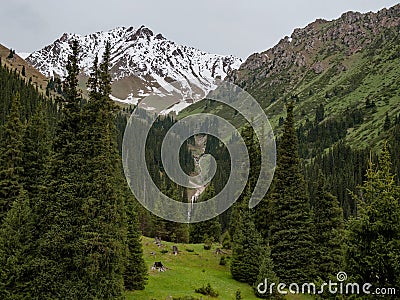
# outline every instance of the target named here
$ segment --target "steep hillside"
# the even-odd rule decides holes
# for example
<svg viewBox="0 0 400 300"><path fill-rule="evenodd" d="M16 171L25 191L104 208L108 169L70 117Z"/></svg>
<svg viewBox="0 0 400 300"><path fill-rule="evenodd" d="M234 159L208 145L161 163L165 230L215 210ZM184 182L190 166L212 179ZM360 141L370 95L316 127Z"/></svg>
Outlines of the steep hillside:
<svg viewBox="0 0 400 300"><path fill-rule="evenodd" d="M279 120L284 114L284 103L291 100L296 102L297 126L310 127L315 120L316 110L322 104L324 113L322 118L316 121L321 126L331 120L337 120L339 124L345 123L345 140L357 147L364 147L384 138L383 126L386 112L391 119L400 112L400 38L399 34L400 22L400 4L388 9L384 9L376 13L363 14L355 12L344 13L339 19L333 21L317 20L304 28L295 30L290 37L283 38L276 46L263 52L251 55L242 65L239 70L230 72L226 79L244 88L258 100L269 116L275 130L279 133ZM234 114L215 105L211 110L218 111L231 120ZM205 105L198 102L186 112L203 109ZM343 117L356 118L361 119L353 122L344 122ZM305 130L304 135L310 134Z"/></svg>
<svg viewBox="0 0 400 300"><path fill-rule="evenodd" d="M105 32L98 32L84 36L76 34L64 34L52 44L32 53L26 60L47 76L65 76L65 66L70 49L69 44L74 38L80 42L82 53L82 60L81 64L83 80L89 75L93 60L96 55L101 56L104 50L104 43L109 40L112 46L111 71L113 82L113 98L117 100L134 103L140 98L147 96L150 92L155 91L173 81L181 81L183 86L182 90L186 97L194 101L200 98L208 91L213 88L215 79L224 79L227 73L240 67L241 60L235 57L207 53L191 47L179 45L167 39L160 34L155 34L148 28L142 26L138 29L121 27Z"/></svg>
<svg viewBox="0 0 400 300"><path fill-rule="evenodd" d="M0 44L0 54L1 60L3 65L7 66L11 70L15 70L24 78L29 81L30 80L33 85L38 87L41 92L45 92L48 81L47 77L40 72L38 70L28 63L17 54L13 54L13 58L8 58L11 50L7 48ZM25 68L25 75L22 75L22 69Z"/></svg>

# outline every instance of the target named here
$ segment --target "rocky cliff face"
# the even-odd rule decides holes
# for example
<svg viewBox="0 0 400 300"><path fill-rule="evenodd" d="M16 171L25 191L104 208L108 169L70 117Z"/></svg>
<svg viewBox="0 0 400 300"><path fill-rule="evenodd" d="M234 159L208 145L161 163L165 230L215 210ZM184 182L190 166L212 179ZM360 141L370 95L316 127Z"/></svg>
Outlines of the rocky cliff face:
<svg viewBox="0 0 400 300"><path fill-rule="evenodd" d="M256 53L250 56L242 65L239 70L235 70L229 73L227 80L235 82L243 86L250 86L257 80L268 78L272 77L285 71L289 72L292 76L291 80L296 81L303 73L301 69L305 71L310 69L319 74L325 71L333 63L330 59L333 55L339 53L345 56L349 57L366 48L371 45L376 38L383 34L385 30L399 28L400 24L400 4L388 9L384 9L376 13L369 13L363 14L356 12L348 12L343 14L339 19L332 21L328 21L319 19L304 28L294 30L291 36L283 38L276 46L261 53ZM339 67L344 70L347 66L343 65Z"/></svg>

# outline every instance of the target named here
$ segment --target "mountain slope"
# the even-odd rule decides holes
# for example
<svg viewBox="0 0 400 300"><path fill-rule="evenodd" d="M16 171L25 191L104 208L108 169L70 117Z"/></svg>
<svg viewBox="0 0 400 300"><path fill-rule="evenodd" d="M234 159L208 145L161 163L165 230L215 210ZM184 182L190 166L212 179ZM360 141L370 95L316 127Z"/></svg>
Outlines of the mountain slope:
<svg viewBox="0 0 400 300"><path fill-rule="evenodd" d="M386 112L392 120L400 111L400 84L398 78L400 78L400 4L388 9L384 9L376 13L363 14L355 12L344 13L338 20L328 21L319 19L304 28L295 30L291 36L283 38L276 46L261 53L255 53L246 60L237 71L230 72L226 79L241 86L256 98L269 116L274 129L279 133L280 129L279 120L284 114L284 104L291 100L296 102L296 114L297 126L301 126L305 137L311 133L303 128L321 127L334 121L339 124L346 123L344 137L347 142L357 147L365 147L384 139L386 133L382 130ZM231 119L236 118L235 114L215 104L211 109ZM183 116L194 110L210 109L206 104L197 103L181 115ZM324 108L324 117L314 125L316 110L322 104ZM345 123L344 117L353 118L356 113L361 115L361 120Z"/></svg>
<svg viewBox="0 0 400 300"><path fill-rule="evenodd" d="M10 55L10 51L11 50L0 44L0 54L1 60L3 65L7 66L11 70L16 70L22 77L28 81L31 80L31 83L39 89L43 93L45 93L46 85L47 87L48 80L45 76L33 67L23 59L17 54L14 54L12 58L6 58ZM22 76L22 72L23 66L25 69L25 76Z"/></svg>
<svg viewBox="0 0 400 300"><path fill-rule="evenodd" d="M32 53L26 60L47 76L65 76L65 67L68 55L70 53L69 44L73 39L78 39L82 50L82 60L81 64L83 79L90 74L90 70L95 55L101 56L104 50L105 41L110 41L112 47L111 64L111 71L113 82L113 93L114 99L121 99L133 102L138 98L146 97L151 91L156 91L160 86L164 86L173 81L181 81L189 98L197 99L213 88L215 79L224 79L227 73L240 67L241 60L235 57L211 54L186 46L178 45L159 34L155 35L150 29L143 26L137 29L121 27L105 32L98 32L84 36L75 34L64 34L52 44Z"/></svg>

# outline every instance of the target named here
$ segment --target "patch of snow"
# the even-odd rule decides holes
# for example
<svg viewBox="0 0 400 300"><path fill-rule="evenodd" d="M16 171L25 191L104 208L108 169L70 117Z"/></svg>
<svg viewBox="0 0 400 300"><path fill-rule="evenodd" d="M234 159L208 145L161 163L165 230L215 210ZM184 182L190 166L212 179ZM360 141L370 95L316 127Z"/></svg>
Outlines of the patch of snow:
<svg viewBox="0 0 400 300"><path fill-rule="evenodd" d="M186 101L182 101L178 103L173 105L173 106L167 109L160 112L160 114L165 115L170 114L168 113L176 112L174 113L179 114L179 112L183 110L192 104L192 103Z"/></svg>
<svg viewBox="0 0 400 300"><path fill-rule="evenodd" d="M121 99L116 97L111 94L109 96L111 100L123 103L137 105L137 104L140 99L141 98L136 98L131 94L125 99Z"/></svg>

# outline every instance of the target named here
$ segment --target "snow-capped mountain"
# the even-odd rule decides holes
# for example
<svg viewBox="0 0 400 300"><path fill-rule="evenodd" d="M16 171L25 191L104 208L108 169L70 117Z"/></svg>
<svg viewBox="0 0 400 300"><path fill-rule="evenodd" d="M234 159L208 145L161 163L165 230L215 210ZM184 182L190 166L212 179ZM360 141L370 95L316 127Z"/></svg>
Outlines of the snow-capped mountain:
<svg viewBox="0 0 400 300"><path fill-rule="evenodd" d="M233 56L227 56L207 53L194 48L177 44L165 38L160 34L156 35L144 25L137 29L121 27L105 32L98 32L84 36L76 34L64 34L52 44L30 54L26 60L46 76L65 76L65 67L70 50L69 43L74 39L79 41L82 53L80 66L84 78L89 75L93 60L97 54L101 60L106 40L111 42L111 71L113 82L113 90L112 95L113 99L133 103L173 81L179 81L184 88L186 97L193 102L202 97L209 91L215 88L215 79L223 79L230 72L240 67L242 60Z"/></svg>

